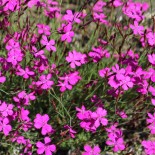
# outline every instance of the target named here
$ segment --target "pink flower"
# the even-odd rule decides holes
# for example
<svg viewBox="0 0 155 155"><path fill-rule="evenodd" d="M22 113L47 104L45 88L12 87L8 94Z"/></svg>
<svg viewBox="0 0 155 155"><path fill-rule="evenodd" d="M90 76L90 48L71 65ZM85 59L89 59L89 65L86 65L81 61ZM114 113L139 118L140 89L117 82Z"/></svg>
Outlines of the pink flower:
<svg viewBox="0 0 155 155"><path fill-rule="evenodd" d="M119 80L123 80L124 79L125 69L123 68L120 69L119 65L117 63L116 65L112 67L113 72L116 73L116 79Z"/></svg>
<svg viewBox="0 0 155 155"><path fill-rule="evenodd" d="M68 13L64 15L62 19L67 21L68 22L74 22L75 20L76 23L80 23L81 21L79 18L81 14L77 12L74 14L73 15L72 10L66 10L66 13Z"/></svg>
<svg viewBox="0 0 155 155"><path fill-rule="evenodd" d="M2 119L1 117L0 124L0 131L4 130L3 131L4 135L7 135L5 136L9 135L9 133L12 129L11 125L7 124L9 123L9 119L7 118Z"/></svg>
<svg viewBox="0 0 155 155"><path fill-rule="evenodd" d="M88 117L89 113L88 110L86 110L85 106L82 106L81 109L77 107L76 106L76 111L78 111L77 115L75 115L79 118L77 119L83 120Z"/></svg>
<svg viewBox="0 0 155 155"><path fill-rule="evenodd" d="M54 82L50 80L52 76L53 75L50 74L46 75L41 75L39 78L40 81L38 81L37 80L36 85L42 87L40 88L47 90L45 89L50 89L51 87L54 83Z"/></svg>
<svg viewBox="0 0 155 155"><path fill-rule="evenodd" d="M155 96L155 88L151 86L149 88L149 93L150 91L152 95Z"/></svg>
<svg viewBox="0 0 155 155"><path fill-rule="evenodd" d="M75 68L77 66L82 66L80 65L86 63L86 54L83 54L79 52L76 52L75 50L71 52L69 52L69 54L66 58L67 62L69 62L71 67L71 68Z"/></svg>
<svg viewBox="0 0 155 155"><path fill-rule="evenodd" d="M48 133L53 132L53 129L51 125L47 124L47 123L49 120L49 116L46 114L42 116L39 114L37 114L35 119L34 120L34 127L38 129L43 129L41 131L42 135L46 135Z"/></svg>
<svg viewBox="0 0 155 155"><path fill-rule="evenodd" d="M142 141L141 145L142 143L142 145L145 149L145 153L148 155L154 155L155 153L155 141L149 141L151 140L145 141L146 140Z"/></svg>
<svg viewBox="0 0 155 155"><path fill-rule="evenodd" d="M3 102L0 106L0 111L3 116L6 117L9 115L9 116L13 115L13 109L14 105L12 104L6 104L6 102Z"/></svg>
<svg viewBox="0 0 155 155"><path fill-rule="evenodd" d="M71 90L72 89L72 85L75 85L80 79L81 81L81 77L78 75L79 73L80 72L76 71L75 72L68 74L63 77L59 77L60 80L64 80L62 81L64 82L58 81L60 83L56 86L60 86L60 91L63 92L67 89Z"/></svg>
<svg viewBox="0 0 155 155"><path fill-rule="evenodd" d="M43 34L49 36L51 34L50 31L50 27L47 25L41 24L37 24L38 29L38 33L41 34Z"/></svg>
<svg viewBox="0 0 155 155"><path fill-rule="evenodd" d="M103 0L98 0L93 7L93 11L96 12L103 12L103 6L107 5L106 4L106 2L101 1Z"/></svg>
<svg viewBox="0 0 155 155"><path fill-rule="evenodd" d="M36 5L40 3L40 0L30 0L27 4L29 8L31 8Z"/></svg>
<svg viewBox="0 0 155 155"><path fill-rule="evenodd" d="M92 52L91 50L88 55L92 58L93 58L93 62L97 63L98 62L104 57L109 58L110 57L110 53L106 50L105 50L100 46L96 48L94 47L92 48Z"/></svg>
<svg viewBox="0 0 155 155"><path fill-rule="evenodd" d="M100 155L101 149L100 150L99 146L94 146L94 148L90 148L92 147L89 145L85 145L84 148L85 152L81 154L84 155Z"/></svg>
<svg viewBox="0 0 155 155"><path fill-rule="evenodd" d="M142 35L144 32L144 27L143 26L139 26L138 22L136 21L134 21L134 25L130 24L130 27L133 31L135 35L139 35L137 34Z"/></svg>
<svg viewBox="0 0 155 155"><path fill-rule="evenodd" d="M67 125L65 125L64 128L68 130L71 137L74 138L75 138L75 134L78 133L76 131L72 129L73 128Z"/></svg>
<svg viewBox="0 0 155 155"><path fill-rule="evenodd" d="M128 117L124 111L117 111L117 114L123 119L127 118Z"/></svg>
<svg viewBox="0 0 155 155"><path fill-rule="evenodd" d="M61 37L61 41L67 41L68 43L72 42L72 39L74 35L74 31L72 31L72 25L73 24L69 23L66 25L62 25L62 31L63 33Z"/></svg>
<svg viewBox="0 0 155 155"><path fill-rule="evenodd" d="M99 72L98 72L100 77L105 78L103 77L111 75L110 68L106 67L106 68L99 70Z"/></svg>
<svg viewBox="0 0 155 155"><path fill-rule="evenodd" d="M54 151L55 153L56 149L56 146L54 144L50 144L51 140L49 137L45 137L44 139L44 143L40 142L40 141L36 143L37 148L38 146L37 153L39 154L43 154L45 151L45 155L52 155Z"/></svg>
<svg viewBox="0 0 155 155"><path fill-rule="evenodd" d="M108 124L108 120L104 117L107 115L107 111L104 109L100 107L98 107L96 111L91 114L91 117L95 120L94 125L97 129L100 125L100 123L104 126L106 126Z"/></svg>
<svg viewBox="0 0 155 155"><path fill-rule="evenodd" d="M151 54L153 55L149 54L147 55L148 57L149 62L153 65L155 65L155 54Z"/></svg>
<svg viewBox="0 0 155 155"><path fill-rule="evenodd" d="M106 15L103 13L98 13L94 12L93 14L93 18L95 22L99 22L103 24L108 24L107 20L104 19L108 16L104 16Z"/></svg>
<svg viewBox="0 0 155 155"><path fill-rule="evenodd" d="M146 34L146 37L150 46L154 46L155 44L155 33L151 32L150 32Z"/></svg>
<svg viewBox="0 0 155 155"><path fill-rule="evenodd" d="M116 152L121 151L125 149L125 147L124 143L123 138L113 138L106 141L107 146L108 145L113 146L113 151Z"/></svg>
<svg viewBox="0 0 155 155"><path fill-rule="evenodd" d="M42 37L41 44L46 46L46 48L48 51L52 51L51 50L55 52L56 52L56 47L53 45L55 45L55 41L53 40L48 41L47 37L44 35Z"/></svg>
<svg viewBox="0 0 155 155"><path fill-rule="evenodd" d="M123 3L121 0L111 0L113 4L114 7L118 7L124 4Z"/></svg>
<svg viewBox="0 0 155 155"><path fill-rule="evenodd" d="M22 61L23 57L23 54L21 52L17 51L11 51L9 52L8 53L7 62L13 63L12 64L13 66L17 65L17 63Z"/></svg>
<svg viewBox="0 0 155 155"><path fill-rule="evenodd" d="M121 151L125 149L125 146L124 141L122 137L122 130L116 128L118 124L116 122L115 124L111 126L112 127L106 129L106 130L108 133L108 140L106 142L107 145L112 146L113 146L113 151L116 152Z"/></svg>
<svg viewBox="0 0 155 155"><path fill-rule="evenodd" d="M21 51L19 42L14 41L14 39L10 39L7 43L6 48L8 51L9 52L15 52L13 51L20 53Z"/></svg>
<svg viewBox="0 0 155 155"><path fill-rule="evenodd" d="M34 92L32 92L29 94L28 94L24 91L20 91L22 92L19 92L17 96L13 97L13 100L19 104L29 105L29 102L36 99L35 95L34 97Z"/></svg>
<svg viewBox="0 0 155 155"><path fill-rule="evenodd" d="M129 90L128 89L133 87L133 82L132 82L130 77L129 76L125 76L121 81L120 83L121 87L125 90Z"/></svg>
<svg viewBox="0 0 155 155"><path fill-rule="evenodd" d="M155 107L155 99L154 100L152 97L151 102Z"/></svg>
<svg viewBox="0 0 155 155"><path fill-rule="evenodd" d="M147 10L149 8L147 3L143 3L137 2L128 1L126 5L124 5L123 10L122 8L124 14L128 16L128 17L137 20L135 21L140 21L144 19L144 17L143 12Z"/></svg>
<svg viewBox="0 0 155 155"><path fill-rule="evenodd" d="M8 11L9 10L13 12L19 9L20 8L20 4L18 0L3 0L1 1L2 3L3 8L4 6L4 11Z"/></svg>
<svg viewBox="0 0 155 155"><path fill-rule="evenodd" d="M20 110L19 117L21 120L22 121L30 121L30 120L29 116L28 116L30 112L28 111L30 110L26 110L22 107Z"/></svg>
<svg viewBox="0 0 155 155"><path fill-rule="evenodd" d="M150 129L151 133L151 134L155 134L155 112L153 115L150 113L148 113L149 118L146 119L147 123L148 125L149 123L148 128Z"/></svg>
<svg viewBox="0 0 155 155"><path fill-rule="evenodd" d="M17 72L15 73L20 76L21 76L25 79L27 79L35 74L33 71L32 71L27 67L26 66L25 70L19 67Z"/></svg>
<svg viewBox="0 0 155 155"><path fill-rule="evenodd" d="M4 76L2 76L1 70L0 72L0 83L4 83L6 81L6 77Z"/></svg>

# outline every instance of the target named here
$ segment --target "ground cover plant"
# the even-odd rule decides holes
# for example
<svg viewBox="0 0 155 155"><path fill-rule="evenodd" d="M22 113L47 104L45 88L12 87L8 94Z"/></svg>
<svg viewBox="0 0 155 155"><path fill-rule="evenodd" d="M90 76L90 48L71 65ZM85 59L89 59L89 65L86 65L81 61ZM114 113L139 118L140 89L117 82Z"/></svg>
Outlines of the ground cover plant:
<svg viewBox="0 0 155 155"><path fill-rule="evenodd" d="M155 55L154 51L155 43L155 19L154 14L153 1L115 0L85 0L81 1L67 0L1 0L0 3L0 140L0 154L31 155L36 154L55 155L71 155L75 154L80 155L104 155L108 153L124 155L139 155L143 154L150 155L155 155L155 84Z"/></svg>

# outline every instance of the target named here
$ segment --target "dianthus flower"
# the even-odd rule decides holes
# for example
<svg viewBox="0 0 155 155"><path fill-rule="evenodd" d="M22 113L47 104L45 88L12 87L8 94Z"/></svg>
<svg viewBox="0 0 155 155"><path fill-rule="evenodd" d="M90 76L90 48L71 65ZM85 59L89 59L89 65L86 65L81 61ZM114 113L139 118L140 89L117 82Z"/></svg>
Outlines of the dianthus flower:
<svg viewBox="0 0 155 155"><path fill-rule="evenodd" d="M77 66L82 66L80 65L86 63L86 56L87 58L86 54L83 54L79 52L76 52L75 50L71 52L69 52L69 54L66 58L67 62L71 63L70 64L71 68L75 68Z"/></svg>
<svg viewBox="0 0 155 155"><path fill-rule="evenodd" d="M72 31L72 24L70 23L66 24L68 25L62 24L62 28L59 30L62 31L61 40L62 41L67 41L68 43L72 42L72 39L74 35L74 31Z"/></svg>
<svg viewBox="0 0 155 155"><path fill-rule="evenodd" d="M56 47L53 45L55 45L55 41L53 40L48 41L47 37L44 35L42 37L41 44L46 46L46 48L48 51L52 51L51 50L55 52L56 52Z"/></svg>
<svg viewBox="0 0 155 155"><path fill-rule="evenodd" d="M9 119L7 118L2 119L4 118L0 118L0 131L3 131L4 135L7 135L5 136L9 135L9 133L12 129L11 125L9 125Z"/></svg>
<svg viewBox="0 0 155 155"><path fill-rule="evenodd" d="M7 104L6 102L2 102L2 104L0 106L0 114L1 112L2 116L7 117L8 116L12 116L13 114L13 109L14 105L12 104Z"/></svg>
<svg viewBox="0 0 155 155"><path fill-rule="evenodd" d="M36 82L36 85L42 87L40 88L47 90L45 89L50 89L51 87L54 83L54 82L50 80L52 76L53 75L49 74L47 75L42 75L39 77L39 81Z"/></svg>
<svg viewBox="0 0 155 155"><path fill-rule="evenodd" d="M40 141L36 143L37 149L38 147L37 152L38 154L42 154L45 153L45 155L52 155L56 150L56 146L54 144L50 144L51 140L49 137L45 137L44 139L44 143L40 142Z"/></svg>
<svg viewBox="0 0 155 155"><path fill-rule="evenodd" d="M49 120L49 116L46 114L42 116L39 114L37 114L35 119L34 120L34 127L38 129L43 129L41 131L42 135L46 135L46 134L54 131L51 125L47 124L47 123Z"/></svg>
<svg viewBox="0 0 155 155"><path fill-rule="evenodd" d="M149 62L153 65L155 65L155 54L149 54L147 55L148 57Z"/></svg>
<svg viewBox="0 0 155 155"><path fill-rule="evenodd" d="M4 76L2 76L1 70L0 72L0 83L4 83L6 81L6 77Z"/></svg>
<svg viewBox="0 0 155 155"><path fill-rule="evenodd" d="M144 27L143 26L139 26L138 22L136 21L134 21L134 25L130 24L130 28L132 29L134 34L137 35L142 35L144 32Z"/></svg>
<svg viewBox="0 0 155 155"><path fill-rule="evenodd" d="M91 148L91 146L87 144L87 145L84 146L84 150L86 151L81 154L84 155L100 155L101 149L100 150L99 146L94 146L94 148Z"/></svg>
<svg viewBox="0 0 155 155"><path fill-rule="evenodd" d="M37 24L38 29L38 33L41 34L43 34L49 36L51 34L50 31L50 27L47 25L41 24Z"/></svg>
<svg viewBox="0 0 155 155"><path fill-rule="evenodd" d="M26 66L25 70L20 67L19 67L16 73L17 75L21 76L25 79L27 79L35 74L33 71L32 71L27 67Z"/></svg>
<svg viewBox="0 0 155 155"><path fill-rule="evenodd" d="M60 91L63 92L67 89L71 90L73 85L77 85L76 84L80 79L81 81L81 78L78 74L80 73L77 71L74 72L69 74L67 74L63 77L59 77L60 80L58 82L60 83L56 86L60 86L60 88L61 86ZM60 81L64 80L63 81L63 82Z"/></svg>
<svg viewBox="0 0 155 155"><path fill-rule="evenodd" d="M68 13L64 15L62 19L67 21L68 22L73 22L76 21L74 22L79 23L82 21L79 19L81 14L78 12L77 12L73 14L72 10L66 10L66 13Z"/></svg>
<svg viewBox="0 0 155 155"><path fill-rule="evenodd" d="M141 145L142 143L142 145L145 149L145 153L148 155L154 155L155 153L155 141L148 141L150 140L146 141L144 141L146 140L142 141Z"/></svg>
<svg viewBox="0 0 155 155"><path fill-rule="evenodd" d="M65 125L64 128L68 130L69 133L72 138L75 138L75 134L78 133L76 131L72 129L73 128L68 125Z"/></svg>

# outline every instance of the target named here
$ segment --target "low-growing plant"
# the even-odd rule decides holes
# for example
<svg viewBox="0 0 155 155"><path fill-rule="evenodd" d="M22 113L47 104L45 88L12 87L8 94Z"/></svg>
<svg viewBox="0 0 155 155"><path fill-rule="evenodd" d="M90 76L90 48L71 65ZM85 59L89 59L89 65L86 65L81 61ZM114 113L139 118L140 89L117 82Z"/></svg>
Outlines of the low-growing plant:
<svg viewBox="0 0 155 155"><path fill-rule="evenodd" d="M110 151L121 155L134 154L146 154L151 155L155 154L155 142L154 138L155 130L155 55L154 51L155 43L155 21L153 4L151 0L147 2L140 2L132 0L85 0L81 1L65 0L1 0L0 3L0 135L1 139L0 150L0 154L14 154L24 155L41 154L50 155L54 154L61 155L74 151L79 155L94 155L105 154Z"/></svg>

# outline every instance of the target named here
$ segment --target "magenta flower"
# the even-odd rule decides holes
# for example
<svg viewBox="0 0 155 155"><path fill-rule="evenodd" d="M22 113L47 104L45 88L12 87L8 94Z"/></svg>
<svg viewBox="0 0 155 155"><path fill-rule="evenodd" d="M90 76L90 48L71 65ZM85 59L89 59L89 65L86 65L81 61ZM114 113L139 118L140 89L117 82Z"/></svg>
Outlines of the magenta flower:
<svg viewBox="0 0 155 155"><path fill-rule="evenodd" d="M91 117L96 120L95 121L94 125L97 129L100 125L101 123L104 127L105 126L108 124L108 120L104 117L107 115L107 111L104 109L100 107L98 107L96 111L91 114Z"/></svg>
<svg viewBox="0 0 155 155"><path fill-rule="evenodd" d="M100 150L99 146L94 146L94 148L90 148L92 147L89 145L85 145L84 148L85 152L81 154L84 155L100 155L101 149Z"/></svg>
<svg viewBox="0 0 155 155"><path fill-rule="evenodd" d="M13 109L14 105L12 104L6 104L6 102L3 102L0 106L0 110L1 114L5 117L13 115Z"/></svg>
<svg viewBox="0 0 155 155"><path fill-rule="evenodd" d="M49 120L49 116L46 114L42 116L39 114L37 114L35 119L34 120L34 127L38 129L43 129L41 131L42 135L46 135L48 133L53 132L53 129L51 125L47 124L47 123Z"/></svg>
<svg viewBox="0 0 155 155"><path fill-rule="evenodd" d="M106 4L106 2L101 1L103 0L98 0L93 7L93 11L96 12L103 12L103 6L107 5Z"/></svg>
<svg viewBox="0 0 155 155"><path fill-rule="evenodd" d="M77 119L83 120L89 116L89 112L90 111L86 110L85 106L82 106L80 110L80 108L76 107L76 111L78 111L77 115L75 115L79 118Z"/></svg>
<svg viewBox="0 0 155 155"><path fill-rule="evenodd" d="M75 138L75 134L78 133L76 131L72 129L73 128L68 125L65 125L64 128L68 130L69 133L72 138Z"/></svg>
<svg viewBox="0 0 155 155"><path fill-rule="evenodd" d="M108 76L112 74L110 71L110 68L106 67L106 68L99 70L99 72L98 72L100 77L105 78L103 77Z"/></svg>
<svg viewBox="0 0 155 155"><path fill-rule="evenodd" d="M120 83L121 87L125 90L129 90L128 89L133 87L133 82L132 82L130 77L129 76L125 76L121 81Z"/></svg>
<svg viewBox="0 0 155 155"><path fill-rule="evenodd" d="M81 78L78 74L80 73L77 71L74 72L69 74L64 76L65 77L59 77L60 80L62 80L57 82L60 83L56 86L60 86L60 91L63 92L67 89L71 90L73 85L75 85L80 79L81 81ZM63 82L61 81L63 80Z"/></svg>
<svg viewBox="0 0 155 155"><path fill-rule="evenodd" d="M125 147L124 143L123 138L111 138L105 142L107 143L105 144L112 146L113 146L113 151L116 152L121 151L125 149Z"/></svg>
<svg viewBox="0 0 155 155"><path fill-rule="evenodd" d="M12 51L8 53L7 62L13 63L11 64L14 65L14 66L18 64L17 63L22 61L23 57L23 54L20 52L14 51Z"/></svg>
<svg viewBox="0 0 155 155"><path fill-rule="evenodd" d="M155 65L155 54L151 54L153 55L149 54L147 55L148 57L149 62L153 65Z"/></svg>
<svg viewBox="0 0 155 155"><path fill-rule="evenodd" d="M40 3L40 0L30 0L27 4L29 8L31 8L36 5Z"/></svg>
<svg viewBox="0 0 155 155"><path fill-rule="evenodd" d="M44 139L44 143L40 142L40 141L36 143L37 149L38 147L37 152L38 154L42 154L45 153L45 155L52 155L56 150L56 146L54 144L50 144L51 140L49 137L45 137Z"/></svg>
<svg viewBox="0 0 155 155"><path fill-rule="evenodd" d="M4 8L4 11L8 11L9 10L13 12L19 9L20 8L20 4L18 0L2 0L2 2L1 0L2 4L0 3Z"/></svg>
<svg viewBox="0 0 155 155"><path fill-rule="evenodd" d="M4 76L2 76L1 70L0 72L0 83L4 83L6 81L6 77Z"/></svg>
<svg viewBox="0 0 155 155"><path fill-rule="evenodd" d="M72 42L72 39L74 35L74 31L72 31L72 25L73 24L69 23L66 25L62 25L62 29L63 33L61 37L61 41L67 41L68 43Z"/></svg>
<svg viewBox="0 0 155 155"><path fill-rule="evenodd" d="M15 52L20 53L21 51L19 42L14 41L14 39L10 39L7 43L6 48L8 51L9 52Z"/></svg>
<svg viewBox="0 0 155 155"><path fill-rule="evenodd" d="M93 15L94 20L95 22L99 22L103 24L108 24L108 21L104 18L108 17L103 13L98 13L94 12Z"/></svg>
<svg viewBox="0 0 155 155"><path fill-rule="evenodd" d="M22 92L19 92L17 96L13 97L13 100L19 104L21 104L21 103L25 105L29 105L29 102L36 99L35 94L34 96L34 92L32 92L29 94L28 94L24 91L20 91Z"/></svg>
<svg viewBox="0 0 155 155"><path fill-rule="evenodd" d="M22 107L20 110L19 117L22 121L30 121L30 120L29 116L28 116L30 112L28 111L30 110L26 110Z"/></svg>
<svg viewBox="0 0 155 155"><path fill-rule="evenodd" d="M155 153L155 141L148 141L150 140L146 141L144 141L146 140L142 141L141 145L142 143L142 145L145 149L145 153L148 155L154 155Z"/></svg>
<svg viewBox="0 0 155 155"><path fill-rule="evenodd" d="M155 96L155 88L151 86L149 88L149 93L150 91L152 95Z"/></svg>
<svg viewBox="0 0 155 155"><path fill-rule="evenodd" d="M86 56L87 58L86 54L83 54L79 52L76 52L75 50L71 52L69 52L69 54L66 58L67 62L71 63L70 64L71 68L75 68L77 66L82 66L80 65L86 63Z"/></svg>
<svg viewBox="0 0 155 155"><path fill-rule="evenodd" d="M46 48L48 51L52 51L51 50L55 52L56 52L56 47L53 45L55 45L55 41L53 40L48 41L47 37L44 35L42 37L41 44L46 46Z"/></svg>
<svg viewBox="0 0 155 155"><path fill-rule="evenodd" d="M143 26L139 26L138 22L136 21L134 21L134 25L130 24L130 27L133 31L135 35L139 35L137 34L142 35L144 32L144 27Z"/></svg>
<svg viewBox="0 0 155 155"><path fill-rule="evenodd" d="M128 16L128 17L136 20L137 21L142 21L144 18L143 12L147 10L149 7L148 3L144 3L136 2L128 1L126 5L124 5L123 10L122 8L124 14Z"/></svg>
<svg viewBox="0 0 155 155"><path fill-rule="evenodd" d="M116 79L119 80L123 80L124 79L125 69L123 68L120 69L120 68L118 64L114 64L116 65L112 67L113 72L116 73Z"/></svg>
<svg viewBox="0 0 155 155"><path fill-rule="evenodd" d="M51 34L50 31L50 27L47 25L41 24L37 24L38 29L38 33L41 34L43 34L49 36Z"/></svg>
<svg viewBox="0 0 155 155"><path fill-rule="evenodd" d="M2 119L1 117L0 124L0 131L4 130L3 131L4 135L7 135L5 136L9 135L9 133L12 129L11 125L9 125L9 119L7 118Z"/></svg>
<svg viewBox="0 0 155 155"><path fill-rule="evenodd" d="M148 113L149 118L146 119L147 123L148 125L149 123L148 128L150 129L151 133L151 134L155 134L155 112L153 115L150 113Z"/></svg>
<svg viewBox="0 0 155 155"><path fill-rule="evenodd" d="M113 4L114 7L118 7L122 5L123 5L122 1L120 0L110 0L114 3Z"/></svg>
<svg viewBox="0 0 155 155"><path fill-rule="evenodd" d="M80 13L76 12L74 15L72 12L72 10L66 10L66 13L68 13L64 15L62 19L67 21L68 22L73 22L76 21L74 22L79 23L82 21L78 18L80 17Z"/></svg>
<svg viewBox="0 0 155 155"><path fill-rule="evenodd" d="M33 71L32 71L27 67L26 66L25 70L19 67L17 72L15 73L20 76L21 76L25 79L27 79L35 74Z"/></svg>
<svg viewBox="0 0 155 155"><path fill-rule="evenodd" d="M96 48L94 47L92 48L92 52L91 50L88 55L92 58L93 58L93 62L97 63L99 61L104 57L109 58L110 57L110 53L106 50L105 50L100 46Z"/></svg>
<svg viewBox="0 0 155 155"><path fill-rule="evenodd" d="M50 89L51 87L54 83L54 82L50 80L52 76L53 75L49 74L47 75L42 75L39 77L39 81L36 82L36 85L42 87L40 88L47 90L45 89Z"/></svg>
<svg viewBox="0 0 155 155"><path fill-rule="evenodd" d="M116 152L121 151L125 149L125 146L124 141L122 137L122 130L118 129L117 126L119 124L115 123L114 125L110 126L111 127L106 129L106 130L108 133L108 138L109 138L106 142L107 145L112 146L113 146L113 151Z"/></svg>
<svg viewBox="0 0 155 155"><path fill-rule="evenodd" d="M150 46L154 46L155 44L155 33L151 32L150 32L146 34L146 37Z"/></svg>

